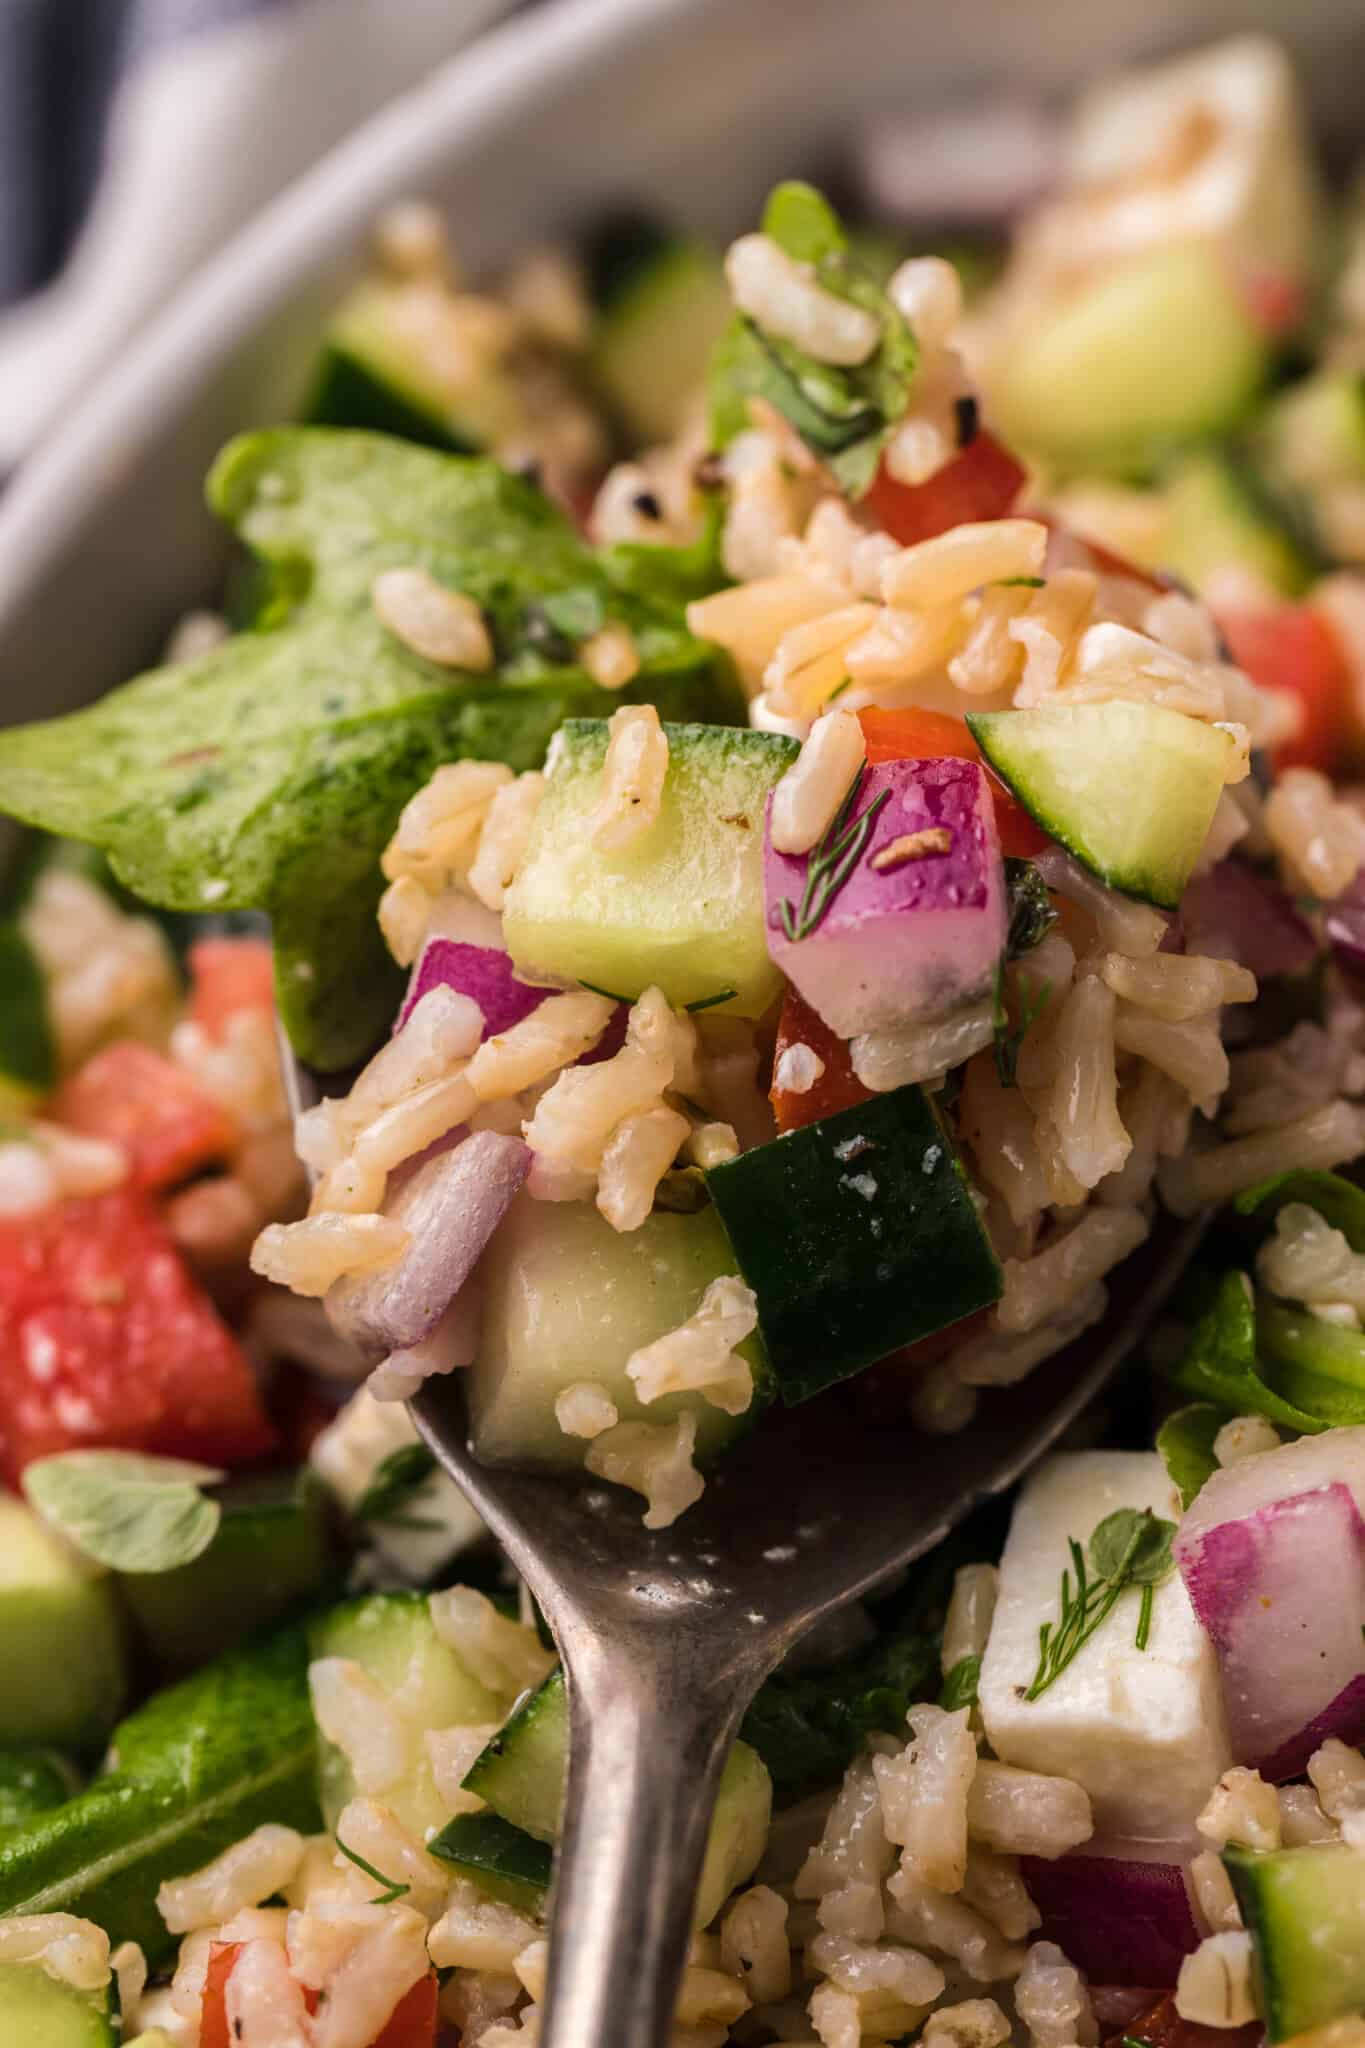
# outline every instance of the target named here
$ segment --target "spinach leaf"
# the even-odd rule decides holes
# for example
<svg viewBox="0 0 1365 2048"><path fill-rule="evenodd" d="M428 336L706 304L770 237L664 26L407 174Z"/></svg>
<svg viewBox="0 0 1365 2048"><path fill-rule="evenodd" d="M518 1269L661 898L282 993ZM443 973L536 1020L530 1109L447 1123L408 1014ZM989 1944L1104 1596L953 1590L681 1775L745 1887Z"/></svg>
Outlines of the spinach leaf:
<svg viewBox="0 0 1365 2048"><path fill-rule="evenodd" d="M278 1003L296 1050L319 1069L336 1070L364 1055L391 1018L401 978L385 954L373 914L382 885L376 861L406 799L441 762L468 755L503 759L518 770L538 765L556 727L569 715L604 715L619 699L656 701L667 718L738 719L742 706L722 656L685 632L676 608L632 586L530 485L483 459L448 456L369 434L285 427L242 437L224 450L209 479L209 500L266 565L271 586L264 629L241 634L196 661L143 676L87 710L0 736L0 809L103 849L119 879L151 902L178 910L266 909L275 923ZM483 608L497 655L492 676L457 673L421 659L383 628L369 600L371 581L384 567L418 565ZM599 690L580 667L548 657L532 630L538 604L571 590L631 628L641 655L641 673L615 697Z"/></svg>
<svg viewBox="0 0 1365 2048"><path fill-rule="evenodd" d="M1204 1484L1217 1468L1212 1443L1219 1430L1231 1418L1231 1410L1214 1403L1196 1402L1175 1410L1161 1425L1156 1434L1156 1447L1163 1459L1169 1476L1179 1491L1183 1508L1188 1509Z"/></svg>
<svg viewBox="0 0 1365 2048"><path fill-rule="evenodd" d="M1262 1297L1258 1302L1257 1333L1262 1363L1272 1374L1282 1397L1312 1419L1298 1426L1316 1429L1365 1423L1365 1334L1331 1325L1307 1311Z"/></svg>
<svg viewBox="0 0 1365 2048"><path fill-rule="evenodd" d="M1221 1277L1212 1304L1193 1326L1183 1352L1165 1371L1174 1384L1197 1400L1218 1403L1234 1414L1256 1413L1299 1432L1317 1432L1329 1425L1326 1418L1314 1414L1282 1395L1264 1376L1258 1355L1258 1318L1255 1298L1247 1274L1236 1270Z"/></svg>
<svg viewBox="0 0 1365 2048"><path fill-rule="evenodd" d="M199 1868L262 1822L274 1821L313 1833L322 1825L316 1794L316 1739L307 1686L305 1642L301 1631L288 1630L212 1665L155 1697L114 1731L113 1766L70 1800L34 1815L0 1840L0 1914L64 1911L93 1919L108 1931L112 1943L136 1939L154 1969L169 1960L177 1947L155 1905L161 1881Z"/></svg>
<svg viewBox="0 0 1365 2048"><path fill-rule="evenodd" d="M751 425L749 400L760 397L772 405L825 463L849 497L862 497L875 477L884 446L905 412L920 353L910 328L877 279L861 267L833 210L812 187L790 182L775 189L764 213L763 230L798 261L810 263L822 288L875 314L881 326L881 340L866 362L846 367L821 363L784 338L768 334L750 317L737 313L712 358L708 386L713 444L722 449Z"/></svg>
<svg viewBox="0 0 1365 2048"><path fill-rule="evenodd" d="M912 1623L892 1630L866 1651L828 1670L771 1677L761 1688L744 1719L740 1734L760 1755L773 1778L775 1804L781 1808L837 1781L872 1731L902 1732L910 1705L937 1696L940 1681L938 1636Z"/></svg>
<svg viewBox="0 0 1365 2048"><path fill-rule="evenodd" d="M1336 1172L1296 1169L1266 1180L1237 1197L1234 1206L1240 1215L1256 1219L1270 1229L1280 1208L1289 1203L1301 1203L1317 1211L1329 1225L1344 1234L1353 1252L1365 1253L1365 1190Z"/></svg>

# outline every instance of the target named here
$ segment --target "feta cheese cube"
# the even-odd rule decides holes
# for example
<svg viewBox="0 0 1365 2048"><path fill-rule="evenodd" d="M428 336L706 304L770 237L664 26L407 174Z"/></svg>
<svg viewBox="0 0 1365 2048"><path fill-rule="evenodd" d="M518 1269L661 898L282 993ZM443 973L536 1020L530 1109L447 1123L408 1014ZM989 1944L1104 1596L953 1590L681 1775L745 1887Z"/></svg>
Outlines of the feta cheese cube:
<svg viewBox="0 0 1365 2048"><path fill-rule="evenodd" d="M365 1534L388 1566L403 1579L418 1586L428 1581L457 1554L480 1540L487 1531L479 1515L445 1472L437 1469L404 1502L401 1518L393 1523L377 1518L366 1525ZM398 1401L378 1402L362 1386L315 1439L308 1461L343 1508L354 1510L386 1459L420 1441L405 1406Z"/></svg>
<svg viewBox="0 0 1365 2048"><path fill-rule="evenodd" d="M998 1757L1011 1764L1073 1779L1090 1793L1098 1833L1166 1840L1188 1831L1220 1774L1231 1761L1216 1659L1176 1572L1155 1589L1147 1647L1139 1651L1135 1641L1141 1595L1125 1591L1106 1620L1046 1691L1030 1702L1025 1696L1038 1667L1040 1627L1059 1618L1061 1577L1070 1564L1068 1538L1085 1547L1098 1524L1119 1508L1145 1509L1178 1522L1179 1499L1158 1454L1097 1451L1057 1455L1040 1468L1019 1496L1001 1565L999 1596L981 1672L979 1697L986 1733Z"/></svg>

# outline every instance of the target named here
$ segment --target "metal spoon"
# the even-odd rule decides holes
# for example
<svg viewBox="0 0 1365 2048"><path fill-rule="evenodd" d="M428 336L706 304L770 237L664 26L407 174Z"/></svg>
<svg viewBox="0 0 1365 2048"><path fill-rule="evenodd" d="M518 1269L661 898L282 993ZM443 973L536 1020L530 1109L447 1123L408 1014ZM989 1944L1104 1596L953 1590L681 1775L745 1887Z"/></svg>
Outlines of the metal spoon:
<svg viewBox="0 0 1365 2048"><path fill-rule="evenodd" d="M979 1504L1014 1484L1078 1416L1161 1308L1198 1242L1201 1225L1165 1225L1115 1279L1105 1321L1014 1389L989 1390L970 1429L946 1439L868 1425L836 1398L767 1416L710 1477L702 1501L666 1532L645 1531L638 1496L477 1464L469 1447L460 1375L431 1381L408 1406L422 1436L501 1541L545 1613L563 1658L571 1711L569 1775L555 1866L552 1937L540 2048L661 2048L668 2041L710 1816L725 1756L756 1688L810 1625L930 1549Z"/></svg>

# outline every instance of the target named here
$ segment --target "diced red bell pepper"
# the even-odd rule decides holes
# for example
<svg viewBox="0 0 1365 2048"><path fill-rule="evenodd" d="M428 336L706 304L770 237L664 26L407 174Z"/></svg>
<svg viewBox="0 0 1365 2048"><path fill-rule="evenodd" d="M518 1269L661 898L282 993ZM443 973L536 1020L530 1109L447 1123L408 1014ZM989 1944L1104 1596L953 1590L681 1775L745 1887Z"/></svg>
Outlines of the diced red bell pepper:
<svg viewBox="0 0 1365 2048"><path fill-rule="evenodd" d="M370 2048L433 2048L437 2037L439 1984L435 1971L429 1971L401 1999ZM212 1943L203 1994L199 2040L200 2048L236 2048L229 2029L226 2008L226 1985L240 1954L242 1943ZM316 1990L304 1989L304 2001L309 2013L314 2012L320 1999Z"/></svg>
<svg viewBox="0 0 1365 2048"><path fill-rule="evenodd" d="M120 1040L95 1053L61 1088L51 1108L55 1119L80 1132L118 1145L127 1156L131 1180L141 1188L157 1192L182 1182L206 1166L221 1163L234 1149L239 1135L233 1118L178 1065L151 1047L134 1040Z"/></svg>
<svg viewBox="0 0 1365 2048"><path fill-rule="evenodd" d="M123 1187L102 1196L66 1199L34 1215L0 1220L0 1473L13 1484L32 1459L75 1448L105 1446L176 1455L226 1467L246 1462L271 1451L275 1439L243 1351L187 1268L148 1196Z"/></svg>
<svg viewBox="0 0 1365 2048"><path fill-rule="evenodd" d="M785 1049L798 1044L809 1047L824 1063L824 1071L809 1091L799 1092L779 1087L775 1079L770 1094L779 1134L792 1131L868 1099L871 1093L853 1074L848 1043L836 1034L793 987L788 987L780 1014L775 1047L775 1072Z"/></svg>
<svg viewBox="0 0 1365 2048"><path fill-rule="evenodd" d="M907 486L890 475L883 464L863 500L870 514L902 547L930 539L960 524L1001 519L1010 512L1026 479L1026 470L988 431L978 431L970 443L924 483Z"/></svg>
<svg viewBox="0 0 1365 2048"><path fill-rule="evenodd" d="M1352 680L1347 658L1329 621L1310 605L1283 603L1256 610L1219 612L1218 621L1235 661L1258 685L1292 695L1300 711L1299 732L1276 751L1275 767L1302 765L1330 772L1339 762L1350 736Z"/></svg>
<svg viewBox="0 0 1365 2048"><path fill-rule="evenodd" d="M961 758L983 763L981 753L964 720L951 714L909 707L897 709L869 708L858 713L865 737L868 762L874 764L900 759ZM1033 858L1053 843L988 768L995 802L995 812L1002 850L1008 857Z"/></svg>
<svg viewBox="0 0 1365 2048"><path fill-rule="evenodd" d="M244 936L201 939L190 947L188 958L191 986L188 1015L214 1039L220 1039L229 1018L243 1010L270 1010L273 1006L273 955L267 940Z"/></svg>
<svg viewBox="0 0 1365 2048"><path fill-rule="evenodd" d="M1132 2022L1106 2044L1106 2048L1119 2048L1126 2042L1148 2043L1148 2048L1253 2048L1264 2039L1264 2028L1259 2021L1231 2029L1214 2027L1185 2020L1176 2012L1174 1994L1166 1994L1146 2013Z"/></svg>

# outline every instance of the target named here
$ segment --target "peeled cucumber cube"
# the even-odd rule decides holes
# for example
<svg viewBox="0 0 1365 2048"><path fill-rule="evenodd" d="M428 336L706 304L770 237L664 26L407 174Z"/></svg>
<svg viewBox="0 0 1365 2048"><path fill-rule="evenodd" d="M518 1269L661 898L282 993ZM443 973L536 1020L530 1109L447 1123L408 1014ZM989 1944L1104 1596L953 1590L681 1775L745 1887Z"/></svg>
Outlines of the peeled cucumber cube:
<svg viewBox="0 0 1365 2048"><path fill-rule="evenodd" d="M1213 245L1191 242L1160 245L1083 284L1011 331L994 368L993 409L1006 438L1065 466L1123 468L1142 460L1150 445L1216 432L1238 418L1267 374L1267 345L1239 296L1229 269Z"/></svg>
<svg viewBox="0 0 1365 2048"><path fill-rule="evenodd" d="M1248 570L1271 590L1290 597L1300 594L1312 577L1313 563L1300 540L1249 468L1216 451L1182 461L1164 485L1166 528L1160 563L1200 590L1213 573L1231 566Z"/></svg>
<svg viewBox="0 0 1365 2048"><path fill-rule="evenodd" d="M117 2037L107 1989L92 1992L80 1991L50 1975L39 1962L0 1963L0 2048L115 2048Z"/></svg>
<svg viewBox="0 0 1365 2048"><path fill-rule="evenodd" d="M389 1695L396 1696L400 1712L413 1729L410 1769L399 1783L385 1790L384 1803L419 1840L443 1826L450 1814L437 1792L421 1731L499 1721L505 1705L468 1672L454 1650L438 1637L423 1593L378 1593L347 1602L323 1614L309 1629L309 1659L342 1658L355 1662ZM319 1798L329 1829L357 1790L350 1764L339 1748L319 1736Z"/></svg>
<svg viewBox="0 0 1365 2048"><path fill-rule="evenodd" d="M553 1842L558 1830L568 1749L568 1705L562 1673L555 1671L505 1725L476 1760L464 1782L466 1789L477 1793L498 1816L541 1842ZM772 1785L767 1769L756 1752L741 1740L733 1745L722 1776L698 1889L694 1925L705 1928L715 1917L731 1892L752 1874L764 1852L771 1815Z"/></svg>
<svg viewBox="0 0 1365 2048"><path fill-rule="evenodd" d="M1148 703L1116 699L1102 703L1038 708L997 713L968 714L968 725L989 763L1039 825L1108 886L1168 909L1176 908L1200 854L1231 765L1234 743L1230 734L1185 715Z"/></svg>
<svg viewBox="0 0 1365 2048"><path fill-rule="evenodd" d="M580 1470L586 1443L563 1432L555 1416L556 1397L573 1382L592 1381L606 1388L622 1421L668 1422L685 1409L697 1413L696 1459L704 1463L747 1427L750 1412L734 1418L696 1394L673 1394L643 1406L625 1369L632 1352L675 1329L697 1309L710 1282L737 1270L734 1256L713 1209L687 1214L656 1210L635 1232L618 1233L589 1204L540 1202L522 1194L505 1217L480 1266L483 1294L479 1358L464 1375L473 1450L481 1462ZM739 1348L756 1373L755 1408L765 1389L766 1367L754 1338Z"/></svg>
<svg viewBox="0 0 1365 2048"><path fill-rule="evenodd" d="M525 980L587 983L631 1000L656 984L676 1008L726 995L725 1007L742 1016L759 1017L780 993L781 977L768 955L763 906L763 832L766 797L799 751L794 740L722 725L668 724L669 762L659 818L632 846L615 853L594 845L593 831L609 737L608 721L576 719L565 722L550 751L545 797L538 811L526 856L506 896L503 931L517 972Z"/></svg>
<svg viewBox="0 0 1365 2048"><path fill-rule="evenodd" d="M125 1689L124 1633L109 1579L91 1570L18 1498L0 1497L0 1743L48 1745L85 1752L101 1745L117 1715Z"/></svg>

